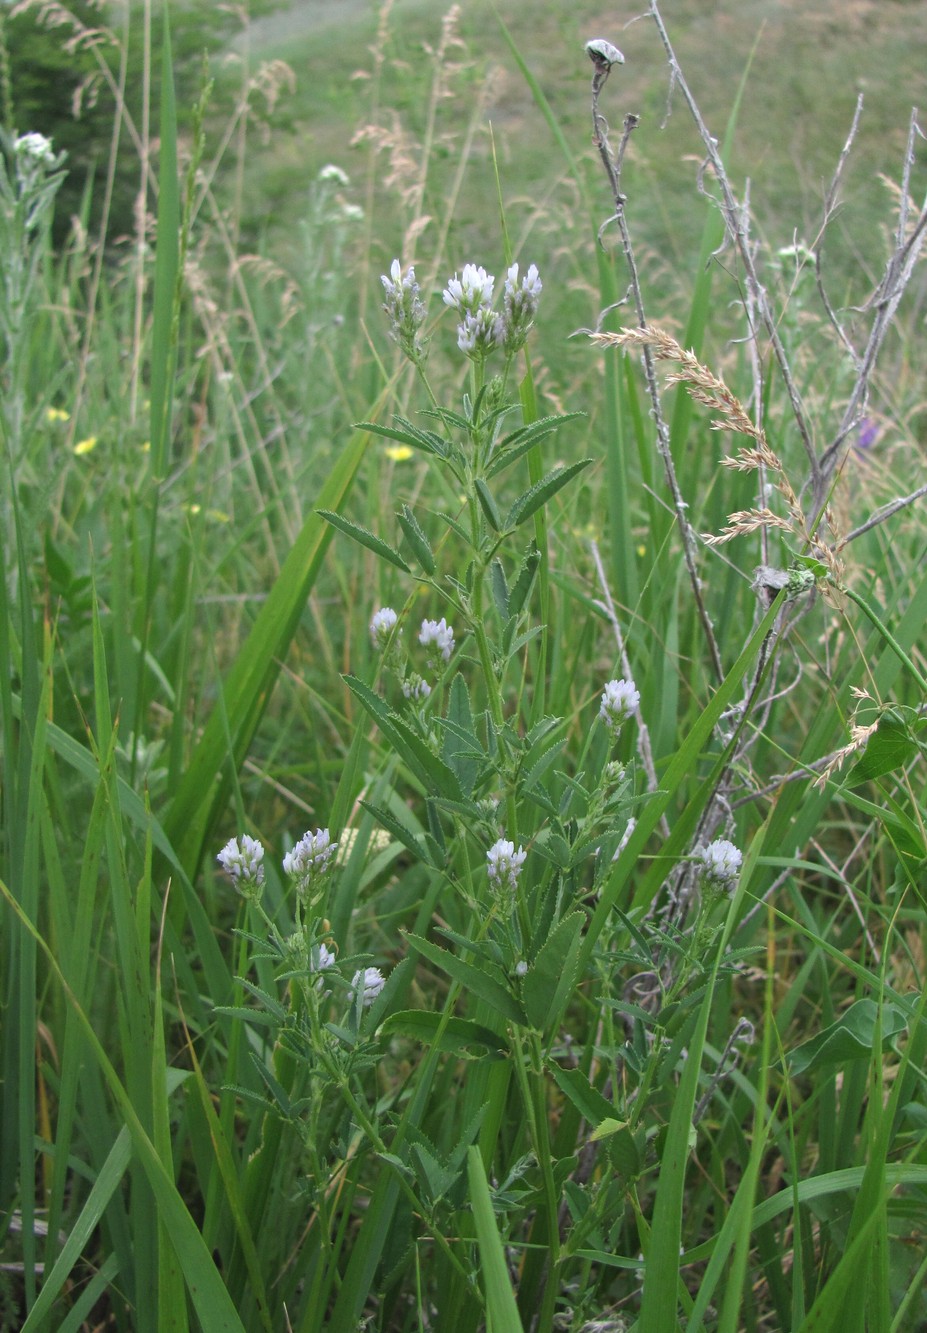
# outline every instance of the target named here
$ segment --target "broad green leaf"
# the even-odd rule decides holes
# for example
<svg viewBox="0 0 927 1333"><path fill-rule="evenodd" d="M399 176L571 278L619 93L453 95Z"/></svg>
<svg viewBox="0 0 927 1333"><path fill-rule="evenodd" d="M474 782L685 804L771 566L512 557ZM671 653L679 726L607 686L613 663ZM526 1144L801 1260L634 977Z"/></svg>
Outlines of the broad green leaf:
<svg viewBox="0 0 927 1333"><path fill-rule="evenodd" d="M427 1046L436 1046L440 1050L464 1057L472 1056L476 1050L482 1058L500 1058L509 1051L504 1038L483 1025L467 1019L455 1017L445 1018L442 1014L424 1010L404 1010L390 1015L379 1028L380 1033L386 1036L403 1036Z"/></svg>
<svg viewBox="0 0 927 1333"><path fill-rule="evenodd" d="M576 977L577 963L581 933L586 918L582 912L575 910L558 923L545 942L523 980L523 997L527 1015L531 1025L542 1031L559 1021L560 1014L572 992Z"/></svg>
<svg viewBox="0 0 927 1333"><path fill-rule="evenodd" d="M795 1075L822 1067L871 1057L880 1010L876 1002L869 998L863 998L852 1005L837 1021L815 1037L794 1049L788 1056L789 1071ZM906 1021L900 1010L891 1004L881 1006L882 1050L888 1049L892 1039L907 1028Z"/></svg>
<svg viewBox="0 0 927 1333"><path fill-rule="evenodd" d="M907 728L891 717L883 716L879 721L876 732L869 737L864 753L854 766L847 779L848 785L854 786L903 768L919 751L919 747Z"/></svg>

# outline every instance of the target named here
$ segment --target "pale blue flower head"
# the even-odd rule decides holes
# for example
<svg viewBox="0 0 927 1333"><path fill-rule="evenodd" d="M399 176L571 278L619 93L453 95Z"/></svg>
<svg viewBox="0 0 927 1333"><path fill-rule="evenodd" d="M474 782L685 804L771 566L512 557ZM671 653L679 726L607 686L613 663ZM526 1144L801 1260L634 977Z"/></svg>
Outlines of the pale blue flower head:
<svg viewBox="0 0 927 1333"><path fill-rule="evenodd" d="M232 837L217 855L217 860L236 888L243 896L256 900L260 898L264 882L264 868L263 864L264 850L262 843L246 834L239 840Z"/></svg>
<svg viewBox="0 0 927 1333"><path fill-rule="evenodd" d="M353 1000L359 990L362 994L362 1003L364 1007L369 1007L382 991L386 983L386 979L380 970L374 966L355 972L352 981L352 987L348 997Z"/></svg>
<svg viewBox="0 0 927 1333"><path fill-rule="evenodd" d="M313 833L307 832L283 859L283 870L293 882L296 892L300 899L312 901L317 898L319 889L330 868L338 843L332 843L329 829L320 829Z"/></svg>

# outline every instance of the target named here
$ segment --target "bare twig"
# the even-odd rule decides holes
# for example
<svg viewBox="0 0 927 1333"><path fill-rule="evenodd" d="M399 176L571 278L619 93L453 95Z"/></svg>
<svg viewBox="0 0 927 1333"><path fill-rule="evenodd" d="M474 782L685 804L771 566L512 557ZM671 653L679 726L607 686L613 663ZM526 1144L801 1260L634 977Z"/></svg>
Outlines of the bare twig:
<svg viewBox="0 0 927 1333"><path fill-rule="evenodd" d="M697 565L697 540L677 478L671 451L669 429L663 412L661 395L652 352L648 344L643 344L642 351L645 375L656 432L656 441L682 540L684 556L695 603L717 680L723 679L724 669L715 634L704 601ZM630 289L639 325L644 328L647 324L636 261L624 210L625 198L621 190L620 174L628 139L639 123L638 117L630 114L625 117L621 143L617 154L613 157L608 137L608 124L599 110L599 96L612 64L594 57L595 69L592 85L593 136L608 177L615 206L614 221L618 224L622 246L630 277Z"/></svg>
<svg viewBox="0 0 927 1333"><path fill-rule="evenodd" d="M711 135L685 79L671 43L655 0L650 0L650 13L656 25L668 59L672 80L682 93L704 145L722 196L721 210L729 235L739 254L753 303L768 337L788 394L793 414L807 458L816 496L821 490L820 467L803 404L789 364L767 293L758 275L751 246L743 223L741 206L735 196L718 149L718 140Z"/></svg>

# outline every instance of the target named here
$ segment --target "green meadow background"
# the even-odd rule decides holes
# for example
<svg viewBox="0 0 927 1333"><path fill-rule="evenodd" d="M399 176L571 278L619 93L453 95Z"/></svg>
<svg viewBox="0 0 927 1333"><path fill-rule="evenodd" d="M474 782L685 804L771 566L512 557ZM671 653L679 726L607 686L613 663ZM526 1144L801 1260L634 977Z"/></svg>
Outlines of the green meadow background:
<svg viewBox="0 0 927 1333"><path fill-rule="evenodd" d="M715 180L651 16L592 3L300 3L289 7L34 2L0 8L2 121L0 611L0 1327L14 1329L571 1330L914 1330L927 1326L925 659L927 524L918 498L869 527L880 509L924 486L925 146L911 109L926 100L927 8L918 1L663 3L660 11L686 80L723 156L809 433L806 449L737 248L725 243ZM810 513L808 453L825 454L863 372L870 391L839 454L821 533L764 529L696 549L698 589L688 575L640 354L593 345L587 334L638 325L608 181L592 139L590 37L624 51L600 95L614 148L634 112L620 186L646 317L728 385L763 430L794 493ZM502 278L514 259L544 280L537 325L509 372L503 433L541 422L505 473L455 477L415 431L470 442L490 426L440 292L470 262ZM694 534L713 534L760 501L788 519L781 493L719 463L750 440L711 428L720 413L665 380L674 363L655 372L675 478ZM385 605L400 610L411 664L422 618L453 620L458 649L425 705L411 708L369 638L370 616ZM379 277L411 262L428 304L428 391L389 336ZM280 860L306 830L328 827L340 850L323 902L303 917ZM17 184L15 138L35 131L69 154L40 214L30 218ZM267 848L263 910L239 896L215 863L220 847L247 832ZM514 924L487 887L486 850L501 835L528 849ZM717 903L696 882L697 848L720 836L744 852L737 890ZM641 696L640 716L611 750L596 714L606 681L631 674ZM287 949L299 931L337 947L342 982L323 998ZM757 565L783 570L805 558L806 590L772 608L753 588ZM870 366L866 339L889 305L872 293L911 258L906 287ZM353 972L374 964L388 982L370 1009L347 994ZM862 109L831 208L824 205L862 94ZM813 558L818 537L843 563L839 579ZM610 860L630 817L638 822L626 852Z"/></svg>

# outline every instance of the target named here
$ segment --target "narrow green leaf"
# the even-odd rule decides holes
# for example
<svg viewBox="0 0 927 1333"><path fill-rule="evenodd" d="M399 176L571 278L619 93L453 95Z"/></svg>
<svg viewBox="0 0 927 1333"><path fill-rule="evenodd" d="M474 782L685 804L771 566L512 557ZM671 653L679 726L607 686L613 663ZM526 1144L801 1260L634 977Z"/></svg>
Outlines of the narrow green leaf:
<svg viewBox="0 0 927 1333"><path fill-rule="evenodd" d="M380 557L406 573L412 572L397 550L367 529L336 513L322 509L315 511L329 523Z"/></svg>
<svg viewBox="0 0 927 1333"><path fill-rule="evenodd" d="M490 965L484 963L482 968L469 963L437 945L411 932L404 932L409 944L425 958L457 981L470 992L488 1003L499 1015L523 1026L527 1024L526 1016L520 1005L501 981L491 974Z"/></svg>
<svg viewBox="0 0 927 1333"><path fill-rule="evenodd" d="M552 1063L549 1070L558 1086L569 1099L588 1123L594 1127L615 1116L615 1107L592 1085L584 1071L578 1067L565 1069Z"/></svg>
<svg viewBox="0 0 927 1333"><path fill-rule="evenodd" d="M594 460L584 459L569 465L557 468L538 481L515 501L504 521L504 529L515 528L532 516L539 510L576 475L587 467Z"/></svg>
<svg viewBox="0 0 927 1333"><path fill-rule="evenodd" d="M193 1306L203 1326L218 1333L246 1333L241 1320L201 1235L170 1175L166 1171L133 1106L132 1101L107 1056L91 1022L72 994L51 950L14 898L6 884L0 881L0 893L25 929L41 948L51 969L64 989L68 1002L78 1019L88 1047L92 1053L121 1112L133 1142L135 1154L143 1169L157 1204L158 1214L164 1221L177 1253Z"/></svg>
<svg viewBox="0 0 927 1333"><path fill-rule="evenodd" d="M360 805L371 814L373 818L410 852L417 859L435 866L431 851L431 846L422 829L417 831L404 824L390 812L363 799Z"/></svg>
<svg viewBox="0 0 927 1333"><path fill-rule="evenodd" d="M220 702L213 710L164 818L164 832L189 880L195 876L205 843L224 805L231 782L231 768L239 768L246 755L331 540L332 528L316 514L309 515L226 678L222 683ZM338 456L318 497L326 510L343 502L350 489L366 447L366 436L358 433Z"/></svg>
<svg viewBox="0 0 927 1333"><path fill-rule="evenodd" d="M397 518L412 552L427 575L434 575L436 566L434 555L427 538L411 509L407 505L403 505L402 511L397 514Z"/></svg>
<svg viewBox="0 0 927 1333"><path fill-rule="evenodd" d="M483 478L477 478L473 484L483 513L492 530L499 533L502 529L502 520L494 498Z"/></svg>
<svg viewBox="0 0 927 1333"><path fill-rule="evenodd" d="M54 1304L95 1230L110 1199L122 1180L131 1159L131 1137L127 1128L123 1127L99 1171L89 1194L56 1261L22 1327L21 1333L33 1333L51 1311Z"/></svg>
<svg viewBox="0 0 927 1333"><path fill-rule="evenodd" d="M381 732L390 740L397 753L428 791L453 800L460 800L462 795L460 784L455 773L406 722L363 682L352 676L344 676L345 682L380 728Z"/></svg>

